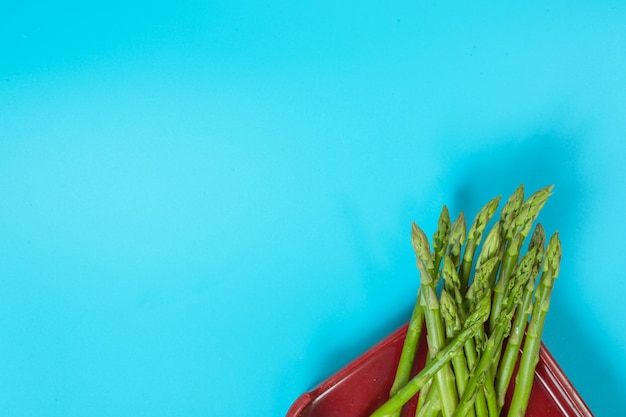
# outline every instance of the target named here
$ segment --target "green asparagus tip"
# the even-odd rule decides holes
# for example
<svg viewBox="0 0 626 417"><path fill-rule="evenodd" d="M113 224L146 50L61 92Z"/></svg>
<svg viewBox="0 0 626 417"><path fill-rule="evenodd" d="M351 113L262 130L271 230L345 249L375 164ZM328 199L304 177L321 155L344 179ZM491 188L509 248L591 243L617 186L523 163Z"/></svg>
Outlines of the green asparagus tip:
<svg viewBox="0 0 626 417"><path fill-rule="evenodd" d="M475 272L473 281L467 292L466 297L470 302L471 305L478 303L491 288L489 277L500 261L499 255L484 262Z"/></svg>
<svg viewBox="0 0 626 417"><path fill-rule="evenodd" d="M450 240L454 239L459 241L463 243L466 233L466 219L463 211L461 211L455 221L452 225L450 235Z"/></svg>
<svg viewBox="0 0 626 417"><path fill-rule="evenodd" d="M448 245L449 236L451 227L451 223L449 213L447 208L444 204L438 222L438 227L433 236L432 243L433 241L433 255L432 255L435 260L435 264L439 262L445 253ZM436 267L439 265L434 265Z"/></svg>
<svg viewBox="0 0 626 417"><path fill-rule="evenodd" d="M465 241L466 237L466 220L463 212L460 212L460 214L452 225L450 230L448 242L448 250L453 259L456 259L455 266L459 267L458 266L458 261L460 258L461 249Z"/></svg>
<svg viewBox="0 0 626 417"><path fill-rule="evenodd" d="M482 248L476 263L477 269L484 262L489 259L499 254L502 246L503 242L501 234L501 223L497 222L493 227L488 234L482 246Z"/></svg>
<svg viewBox="0 0 626 417"><path fill-rule="evenodd" d="M521 259L519 264L515 267L514 277L520 274L529 273L532 269L538 249L536 248L531 248Z"/></svg>
<svg viewBox="0 0 626 417"><path fill-rule="evenodd" d="M550 240L546 249L546 258L544 266L544 271L547 271L549 268L552 272L552 278L555 279L558 277L560 269L560 263L562 255L562 250L561 243L558 236L558 232L555 232L552 236Z"/></svg>
<svg viewBox="0 0 626 417"><path fill-rule="evenodd" d="M539 248L544 248L546 237L545 231L541 223L537 223L534 230L529 243L529 250L536 247Z"/></svg>
<svg viewBox="0 0 626 417"><path fill-rule="evenodd" d="M502 231L506 237L506 235L516 217L519 210L522 205L524 198L524 187L521 183L514 192L509 198L503 207L501 211L500 221L503 226Z"/></svg>
<svg viewBox="0 0 626 417"><path fill-rule="evenodd" d="M537 223L534 230L529 243L528 250L536 249L537 251L535 258L535 261L533 265L533 270L532 274L534 280L542 269L543 260L545 252L545 246L546 236L545 231L543 227L540 223Z"/></svg>
<svg viewBox="0 0 626 417"><path fill-rule="evenodd" d="M509 233L520 233L522 237L527 236L530 231L532 224L547 201L547 199L551 196L551 192L554 187L555 186L551 185L537 191L528 198L523 204L514 222L515 226L513 231L510 230Z"/></svg>
<svg viewBox="0 0 626 417"><path fill-rule="evenodd" d="M411 239L412 245L418 261L423 262L426 267L430 272L434 267L433 261L430 252L430 247L428 239L422 229L413 222L412 225L412 232Z"/></svg>
<svg viewBox="0 0 626 417"><path fill-rule="evenodd" d="M491 219L497 208L501 197L499 196L494 198L484 205L476 216L468 234L468 239L474 240L478 244L480 241L485 228L489 221Z"/></svg>
<svg viewBox="0 0 626 417"><path fill-rule="evenodd" d="M446 328L446 332L447 336L451 338L455 336L461 329L461 323L456 306L455 302L451 295L444 289L442 289L440 297L440 312L443 318Z"/></svg>
<svg viewBox="0 0 626 417"><path fill-rule="evenodd" d="M485 322L488 318L490 313L491 305L491 291L487 291L487 292L483 297L478 300L478 302L470 315L468 316L463 325L463 328L467 329L477 325L480 325Z"/></svg>
<svg viewBox="0 0 626 417"><path fill-rule="evenodd" d="M451 223L450 217L448 209L446 205L443 205L438 222L438 228L440 229L447 230L449 231Z"/></svg>
<svg viewBox="0 0 626 417"><path fill-rule="evenodd" d="M458 288L460 285L459 277L454 264L450 257L446 255L444 258L442 270L442 276L445 284L447 288Z"/></svg>

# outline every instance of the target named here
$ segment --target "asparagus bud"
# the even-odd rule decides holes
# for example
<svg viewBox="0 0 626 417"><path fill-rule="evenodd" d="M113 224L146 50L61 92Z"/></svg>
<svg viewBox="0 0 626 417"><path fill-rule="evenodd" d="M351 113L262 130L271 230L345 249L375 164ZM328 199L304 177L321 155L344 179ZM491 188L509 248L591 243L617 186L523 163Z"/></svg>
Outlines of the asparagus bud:
<svg viewBox="0 0 626 417"><path fill-rule="evenodd" d="M537 191L529 197L527 201L525 201L515 219L514 232L519 233L525 238L531 230L532 224L547 201L554 186L552 185Z"/></svg>
<svg viewBox="0 0 626 417"><path fill-rule="evenodd" d="M411 242L417 259L418 269L420 266L420 262L424 264L424 266L429 273L427 274L422 274L421 278L422 282L430 280L434 280L434 263L430 253L430 247L428 239L422 229L414 223L412 223L412 229Z"/></svg>
<svg viewBox="0 0 626 417"><path fill-rule="evenodd" d="M475 253L476 248L480 244L484 230L490 220L495 212L500 200L499 196L490 201L479 211L468 233L467 242L461 265L460 277L461 283L461 290L467 287Z"/></svg>
<svg viewBox="0 0 626 417"><path fill-rule="evenodd" d="M524 189L523 184L520 184L513 194L509 198L503 207L501 213L500 222L502 226L501 232L503 233L503 237L509 236L509 231L511 228L519 210L522 205L524 197Z"/></svg>
<svg viewBox="0 0 626 417"><path fill-rule="evenodd" d="M449 236L448 251L450 258L453 262L455 268L458 268L460 265L460 259L462 246L465 242L466 238L466 220L463 212L461 212L453 224L452 224Z"/></svg>
<svg viewBox="0 0 626 417"><path fill-rule="evenodd" d="M451 223L449 213L447 208L444 204L438 222L438 227L433 237L433 252L432 256L434 261L434 270L438 269L440 263L447 249L448 241L451 228Z"/></svg>

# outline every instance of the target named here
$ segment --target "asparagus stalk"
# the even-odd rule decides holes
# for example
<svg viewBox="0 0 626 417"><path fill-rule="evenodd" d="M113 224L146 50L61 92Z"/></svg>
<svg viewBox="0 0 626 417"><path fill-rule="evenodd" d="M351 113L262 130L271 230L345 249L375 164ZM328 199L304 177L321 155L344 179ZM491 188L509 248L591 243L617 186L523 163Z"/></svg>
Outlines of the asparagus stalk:
<svg viewBox="0 0 626 417"><path fill-rule="evenodd" d="M433 251L432 255L433 261L433 270L437 271L441 262L441 260L446 253L451 229L451 225L449 212L446 206L444 204L438 222L438 227L433 237ZM430 386L430 382L423 389L416 408L416 412L421 409L426 399ZM402 378L397 385L394 382L395 390L393 386L390 395L393 395L397 389L408 381L411 371L407 365L406 378ZM417 298L422 312L422 321L424 320L423 311L423 307ZM400 411L398 411L391 417L399 417ZM417 344L419 338L416 339L409 342ZM429 354L426 361L430 360L431 356ZM407 355L411 353L408 351ZM405 345L407 343L405 339Z"/></svg>
<svg viewBox="0 0 626 417"><path fill-rule="evenodd" d="M424 320L424 313L422 304L420 302L420 295L418 289L417 301L414 307L405 338L394 381L390 390L390 396L392 396L403 386L407 383L410 377L417 348L421 334ZM435 259L433 269L437 269L441 259L447 248L448 241L448 237L450 233L450 219L447 207L444 205L441 212L438 224L438 228L433 237L433 251ZM400 412L398 411L391 416L394 417L399 417Z"/></svg>
<svg viewBox="0 0 626 417"><path fill-rule="evenodd" d="M498 196L487 203L478 213L469 231L461 265L459 276L461 283L461 287L462 293L467 288L476 249L481 241L484 230L496 210L500 200L500 197Z"/></svg>
<svg viewBox="0 0 626 417"><path fill-rule="evenodd" d="M455 300L448 293L444 288L440 295L441 312L444 322L448 339L452 339L462 330L462 320L459 314ZM457 391L459 396L463 394L469 378L469 373L466 358L463 354L458 354L453 357L451 361L453 372L454 370ZM469 417L475 417L473 410L470 410Z"/></svg>
<svg viewBox="0 0 626 417"><path fill-rule="evenodd" d="M536 292L536 300L534 304L530 323L527 332L522 355L520 361L515 388L509 409L508 417L520 417L525 414L533 383L535 369L539 359L539 352L541 344L541 338L546 316L549 306L551 294L555 280L559 275L561 255L561 246L557 232L551 238L546 249L546 257L542 274Z"/></svg>
<svg viewBox="0 0 626 417"><path fill-rule="evenodd" d="M428 240L425 233L413 222L412 235L412 243L416 254L421 283L420 290L420 302L423 307L426 326L428 334L428 345L430 357L434 358L437 353L444 348L446 342L445 331L440 312L440 306L436 291L436 281L430 271L434 268L433 260L430 255L430 250ZM436 380L441 396L443 417L451 416L458 403L458 395L455 388L454 375L449 364L445 364L436 375Z"/></svg>
<svg viewBox="0 0 626 417"><path fill-rule="evenodd" d="M489 328L491 332L494 329L496 320L499 314L504 296L504 292L507 286L510 277L516 265L523 242L530 231L533 223L549 197L553 186L548 186L536 192L527 199L522 205L511 227L507 231L507 238L511 239L510 245L507 248L502 263L501 273L494 289L494 298L492 306L492 315L489 322Z"/></svg>
<svg viewBox="0 0 626 417"><path fill-rule="evenodd" d="M422 304L419 301L419 291L418 294L418 300L415 305L413 311L408 327L397 368L396 375L390 391L390 396L392 396L409 381L413 365L414 360L416 356L417 346L421 335L424 319L424 312ZM400 412L397 412L393 417L398 417Z"/></svg>
<svg viewBox="0 0 626 417"><path fill-rule="evenodd" d="M462 329L462 319L457 309L457 303L453 297L443 288L440 298L440 305L442 315L446 329L446 336L450 339L454 338ZM439 389L437 384L434 384L428 391L424 397L416 410L416 417L436 417L441 410L441 405ZM461 394L467 381L469 372L467 368L467 363L463 354L460 351L459 354L453 357L451 362L455 377L458 393ZM444 283L448 282L447 285L458 292L458 288L451 283L450 269L451 267L458 282L455 270L450 266L452 262L447 255L444 259L444 266L443 270L444 278ZM473 409L469 416L474 417Z"/></svg>
<svg viewBox="0 0 626 417"><path fill-rule="evenodd" d="M453 356L457 355L465 343L465 341L473 336L479 327L481 327L488 317L490 309L490 299L484 298L477 306L464 323L462 331L443 349L439 351L433 359L425 367L391 398L380 406L370 417L381 417L386 416L401 408L405 404L422 388L424 384L436 375L443 367L449 363Z"/></svg>
<svg viewBox="0 0 626 417"><path fill-rule="evenodd" d="M429 245L426 237L422 230L413 222L411 240L416 257L417 268L420 272L420 282L430 276L433 280L428 282L429 286L436 288L437 284L434 282L435 274L435 268L430 251ZM432 381L428 381L422 389L420 393L416 410L420 409L425 401ZM422 310L424 310L424 305L422 302L422 293L423 291L421 283L418 294L418 298L417 302ZM426 365L434 354L429 350L426 356ZM422 269L420 264L425 262L424 268L427 272L422 273ZM430 348L430 340L428 344ZM432 295L430 297L432 300Z"/></svg>
<svg viewBox="0 0 626 417"><path fill-rule="evenodd" d="M506 347L499 362L495 385L499 411L503 408L506 394L519 354L524 332L527 326L528 318L532 308L532 297L537 278L540 272L543 260L545 249L544 247L546 238L544 229L540 223L537 223L529 244L529 250L536 249L535 259L531 271L531 275L524 290L521 302L519 303L510 334L507 340Z"/></svg>

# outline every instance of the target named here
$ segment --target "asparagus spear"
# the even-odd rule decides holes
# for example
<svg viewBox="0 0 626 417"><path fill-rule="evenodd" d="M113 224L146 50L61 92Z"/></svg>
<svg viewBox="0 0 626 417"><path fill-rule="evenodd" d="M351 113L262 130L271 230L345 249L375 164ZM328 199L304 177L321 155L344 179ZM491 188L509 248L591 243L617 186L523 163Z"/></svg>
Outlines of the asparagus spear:
<svg viewBox="0 0 626 417"><path fill-rule="evenodd" d="M418 300L415 305L413 311L408 327L397 368L396 375L390 391L390 396L395 395L409 380L417 350L417 346L421 335L424 319L424 312L422 304L419 301L419 291L418 294ZM398 417L401 411L399 410L391 416Z"/></svg>
<svg viewBox="0 0 626 417"><path fill-rule="evenodd" d="M409 381L418 344L421 335L424 319L424 313L422 304L420 302L420 295L418 289L417 301L414 307L405 338L394 381L390 390L390 396L392 396L403 386ZM450 219L447 207L443 205L438 224L438 228L433 237L433 246L435 259L433 269L437 269L441 258L447 249L448 239L450 232ZM391 416L398 417L401 411L398 411Z"/></svg>
<svg viewBox="0 0 626 417"><path fill-rule="evenodd" d="M508 417L520 417L524 415L527 407L534 379L534 372L539 359L539 353L543 328L550 301L551 294L555 280L559 275L561 255L561 246L557 232L551 238L546 249L546 257L542 274L536 292L536 300L534 304L530 323L527 332L522 355L520 361L515 388L509 409Z"/></svg>
<svg viewBox="0 0 626 417"><path fill-rule="evenodd" d="M447 339L452 339L462 330L462 320L459 314L455 300L448 293L444 288L440 295L441 313L445 323ZM451 362L454 373L458 395L462 395L469 379L469 372L465 355L459 354L453 357ZM473 410L470 410L469 417L475 417Z"/></svg>
<svg viewBox="0 0 626 417"><path fill-rule="evenodd" d="M457 355L462 348L466 340L472 337L488 318L490 307L490 300L486 297L478 304L476 309L472 312L463 325L463 329L444 349L440 350L432 360L414 377L401 389L392 397L378 408L370 417L381 417L386 416L399 409L415 395L425 383L436 375L443 367L449 363L453 356Z"/></svg>
<svg viewBox="0 0 626 417"><path fill-rule="evenodd" d="M446 336L450 339L454 338L461 330L463 319L457 309L457 303L453 297L444 288L441 293L440 300L441 313L443 318L446 329ZM416 417L436 417L441 410L441 404L438 384L434 384L425 394L416 411ZM462 394L468 378L469 373L465 356L460 352L452 358L451 362L454 373L458 393ZM458 287L449 281L458 281L458 277L455 270L450 266L452 262L447 255L444 259L444 265L442 273L444 276L444 283L447 282L447 286L457 291L458 298ZM450 271L451 267L456 279L452 278ZM469 416L474 417L473 409ZM470 338L467 343L473 340Z"/></svg>
<svg viewBox="0 0 626 417"><path fill-rule="evenodd" d="M546 238L544 229L540 223L537 223L529 244L529 250L537 249L534 262L532 266L530 278L524 290L521 302L519 303L510 334L507 340L506 347L499 362L495 385L499 411L504 405L506 393L518 358L524 332L527 326L528 318L532 308L532 297L536 281L541 269L545 250L544 246Z"/></svg>
<svg viewBox="0 0 626 417"><path fill-rule="evenodd" d="M501 273L494 289L494 299L492 305L492 315L489 322L489 328L492 332L499 313L504 296L504 292L507 286L509 278L513 271L517 262L523 242L530 231L533 223L549 197L553 186L548 186L536 192L527 199L522 205L513 223L507 231L507 238L511 239L510 244L506 249L502 263Z"/></svg>
<svg viewBox="0 0 626 417"><path fill-rule="evenodd" d="M457 271L453 262L449 255L445 255L443 262L442 271L443 287L451 297L455 304L455 306L462 321L466 318L467 314L463 301L464 299L460 292L460 283Z"/></svg>
<svg viewBox="0 0 626 417"><path fill-rule="evenodd" d="M459 276L461 283L461 287L462 293L466 289L469 282L469 278L471 271L474 257L477 246L480 244L484 230L496 210L500 200L500 197L498 196L487 203L478 213L469 231L461 265Z"/></svg>
<svg viewBox="0 0 626 417"><path fill-rule="evenodd" d="M433 237L433 251L432 255L433 261L433 270L437 271L443 257L447 250L451 226L449 212L446 206L444 204L438 222L438 227ZM430 387L430 383L423 388L416 408L416 412L420 410L424 404ZM397 389L408 381L411 369L407 364L406 367L406 377L403 377L396 386L395 381L390 394L393 395ZM424 321L423 308L418 297L418 302L422 311L421 320ZM399 417L400 411L398 411L391 417ZM409 342L417 344L419 338ZM429 355L427 361L432 357ZM411 352L407 352L408 356ZM407 342L405 339L405 346Z"/></svg>
<svg viewBox="0 0 626 417"><path fill-rule="evenodd" d="M411 240L416 257L417 267L420 272L420 279L421 283L428 275L434 280L428 282L429 286L436 288L437 284L434 282L435 272L434 262L430 253L429 245L426 237L422 230L413 222ZM418 410L422 407L425 400L432 381L428 381L422 389L420 393L416 410ZM418 298L417 302L422 310L424 310L424 306L422 302L422 294L423 290L420 282L420 288L418 294ZM434 354L429 350L426 357L426 365ZM425 261L424 268L427 272L422 273L422 269L419 264L424 263ZM430 296L431 300L433 298L431 294ZM428 344L430 348L430 340ZM436 294L434 298L436 299Z"/></svg>
<svg viewBox="0 0 626 417"><path fill-rule="evenodd" d="M420 290L420 302L423 306L427 332L428 332L428 344L430 357L433 358L445 345L445 331L439 309L439 302L436 292L436 282L431 271L435 268L430 253L428 240L425 233L413 222L412 235L412 243L416 254L421 283ZM451 416L458 403L458 395L455 388L454 375L449 364L445 364L436 375L436 380L441 396L443 417Z"/></svg>

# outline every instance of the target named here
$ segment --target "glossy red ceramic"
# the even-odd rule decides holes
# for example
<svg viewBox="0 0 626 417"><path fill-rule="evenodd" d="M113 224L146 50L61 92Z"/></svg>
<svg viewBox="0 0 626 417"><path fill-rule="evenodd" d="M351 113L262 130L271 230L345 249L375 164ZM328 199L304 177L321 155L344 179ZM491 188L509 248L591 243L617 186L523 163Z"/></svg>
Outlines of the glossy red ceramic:
<svg viewBox="0 0 626 417"><path fill-rule="evenodd" d="M311 391L303 394L294 402L288 412L286 417L366 417L388 399L388 392L393 380L396 365L398 361L406 332L406 325L383 340ZM540 360L536 368L535 379L526 417L594 416L546 348L542 345L540 353ZM425 358L426 342L423 336L415 366L416 370L422 368ZM414 416L416 397L403 410L403 417ZM506 416L506 405L502 414ZM510 399L511 389L507 401Z"/></svg>

